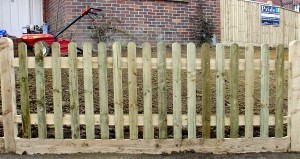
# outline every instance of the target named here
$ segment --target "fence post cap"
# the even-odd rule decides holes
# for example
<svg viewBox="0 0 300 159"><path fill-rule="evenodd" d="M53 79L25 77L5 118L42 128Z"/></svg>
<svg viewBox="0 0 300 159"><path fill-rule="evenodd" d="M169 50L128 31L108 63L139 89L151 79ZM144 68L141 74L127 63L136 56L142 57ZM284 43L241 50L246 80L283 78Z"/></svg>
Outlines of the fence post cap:
<svg viewBox="0 0 300 159"><path fill-rule="evenodd" d="M5 48L10 46L12 49L12 40L8 38L7 38L3 37L5 38L0 38L0 50L5 49Z"/></svg>
<svg viewBox="0 0 300 159"><path fill-rule="evenodd" d="M293 40L295 41L291 41L289 44L289 46L295 45L300 43L300 41L298 40Z"/></svg>

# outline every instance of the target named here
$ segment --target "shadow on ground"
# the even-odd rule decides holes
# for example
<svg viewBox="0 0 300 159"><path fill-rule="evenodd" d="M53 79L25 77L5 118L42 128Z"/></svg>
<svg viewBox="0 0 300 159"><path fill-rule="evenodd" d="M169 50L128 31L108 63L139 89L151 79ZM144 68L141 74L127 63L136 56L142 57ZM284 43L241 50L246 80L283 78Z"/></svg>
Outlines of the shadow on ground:
<svg viewBox="0 0 300 159"><path fill-rule="evenodd" d="M220 155L208 154L186 153L179 153L181 154L161 155L135 155L113 154L83 154L61 155L35 155L31 156L27 155L18 155L6 154L0 155L0 159L33 159L31 158L38 159L75 159L73 158L80 159L154 159L152 158L159 159L300 159L300 153L261 153L239 154L224 154Z"/></svg>

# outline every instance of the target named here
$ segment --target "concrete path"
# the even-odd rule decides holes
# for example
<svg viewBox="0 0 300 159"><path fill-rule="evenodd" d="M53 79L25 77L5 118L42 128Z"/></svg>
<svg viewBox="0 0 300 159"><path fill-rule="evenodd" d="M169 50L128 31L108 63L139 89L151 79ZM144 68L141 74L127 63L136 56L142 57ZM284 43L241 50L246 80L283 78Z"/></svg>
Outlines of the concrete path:
<svg viewBox="0 0 300 159"><path fill-rule="evenodd" d="M159 159L300 159L300 153L262 153L240 154L227 154L223 155L203 154L188 153L184 153L182 154L160 155L134 155L112 154L83 154L61 155L35 155L31 156L25 155L13 155L9 154L1 155L0 156L1 159L33 159L31 158L38 159L154 159L152 158Z"/></svg>

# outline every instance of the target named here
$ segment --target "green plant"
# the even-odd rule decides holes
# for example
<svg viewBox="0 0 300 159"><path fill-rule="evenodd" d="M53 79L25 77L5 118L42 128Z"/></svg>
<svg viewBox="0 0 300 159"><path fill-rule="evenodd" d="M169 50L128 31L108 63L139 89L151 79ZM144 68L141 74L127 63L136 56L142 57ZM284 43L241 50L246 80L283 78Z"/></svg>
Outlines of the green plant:
<svg viewBox="0 0 300 159"><path fill-rule="evenodd" d="M197 42L197 44L202 45L200 44L206 43L210 43L212 42L214 27L213 23L209 20L207 18L203 11L203 9L201 6L197 6L196 11L194 16L190 19L193 26L193 30L192 33Z"/></svg>
<svg viewBox="0 0 300 159"><path fill-rule="evenodd" d="M124 29L120 27L122 22L120 20L113 18L111 19L106 21L101 23L102 24L97 25L93 25L88 28L92 29L92 33L91 38L96 39L98 43L99 42L106 42L110 40L113 40L113 36L114 36L117 34L124 35L124 34L128 35L128 34Z"/></svg>

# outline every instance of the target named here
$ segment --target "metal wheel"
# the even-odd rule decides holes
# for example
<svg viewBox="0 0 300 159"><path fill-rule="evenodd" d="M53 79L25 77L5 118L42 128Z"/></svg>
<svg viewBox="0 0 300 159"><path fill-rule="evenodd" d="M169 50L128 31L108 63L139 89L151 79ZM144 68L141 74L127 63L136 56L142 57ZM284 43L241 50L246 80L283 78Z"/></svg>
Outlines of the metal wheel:
<svg viewBox="0 0 300 159"><path fill-rule="evenodd" d="M50 49L49 45L45 42L41 42L43 47L42 52L43 50L43 56L49 56L50 54Z"/></svg>

